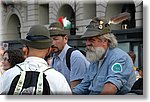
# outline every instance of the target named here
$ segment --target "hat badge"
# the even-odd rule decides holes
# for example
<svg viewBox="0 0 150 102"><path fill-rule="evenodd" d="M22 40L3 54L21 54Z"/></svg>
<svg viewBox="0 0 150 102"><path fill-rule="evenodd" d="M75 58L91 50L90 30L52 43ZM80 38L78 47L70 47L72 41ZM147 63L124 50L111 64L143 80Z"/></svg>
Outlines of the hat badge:
<svg viewBox="0 0 150 102"><path fill-rule="evenodd" d="M49 30L56 30L58 28L54 27L50 27Z"/></svg>
<svg viewBox="0 0 150 102"><path fill-rule="evenodd" d="M101 31L103 28L103 26L104 22L102 21L98 22L100 23L99 28Z"/></svg>

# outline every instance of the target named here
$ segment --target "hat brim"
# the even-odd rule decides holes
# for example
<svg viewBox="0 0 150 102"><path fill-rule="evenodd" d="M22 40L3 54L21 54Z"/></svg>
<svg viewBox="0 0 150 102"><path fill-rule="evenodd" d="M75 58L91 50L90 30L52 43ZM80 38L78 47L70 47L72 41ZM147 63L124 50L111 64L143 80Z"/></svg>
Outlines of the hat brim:
<svg viewBox="0 0 150 102"><path fill-rule="evenodd" d="M24 39L22 39L19 41L27 46L38 49L43 49L50 48L52 43L52 41L53 40L49 39L42 41L32 41Z"/></svg>
<svg viewBox="0 0 150 102"><path fill-rule="evenodd" d="M96 30L91 29L87 29L84 34L84 35L81 36L81 38L85 38L92 37L99 35L100 32Z"/></svg>
<svg viewBox="0 0 150 102"><path fill-rule="evenodd" d="M81 38L87 38L97 36L106 34L111 32L108 28L107 32L106 30L104 30L100 32L100 30L96 29L89 29L91 28L87 29L84 34L84 35L81 36Z"/></svg>
<svg viewBox="0 0 150 102"><path fill-rule="evenodd" d="M53 30L49 30L50 34L50 36L56 36L67 35L67 31L63 31Z"/></svg>

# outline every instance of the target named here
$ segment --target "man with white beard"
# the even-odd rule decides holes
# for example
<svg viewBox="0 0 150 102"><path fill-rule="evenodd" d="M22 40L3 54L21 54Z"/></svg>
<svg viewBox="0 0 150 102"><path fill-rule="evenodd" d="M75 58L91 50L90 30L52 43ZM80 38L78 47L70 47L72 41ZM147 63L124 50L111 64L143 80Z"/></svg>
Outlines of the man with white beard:
<svg viewBox="0 0 150 102"><path fill-rule="evenodd" d="M87 59L91 62L89 69L81 83L76 86L76 87L72 89L73 94L80 95L90 94L92 95L96 94L96 95L100 94L103 95L110 94L108 95L121 94L127 94L131 89L131 88L136 80L135 74L133 68L133 64L131 59L126 52L122 51L121 49L117 48L117 41L115 37L111 32L111 29L109 24L106 19L96 17L92 19L92 20L88 26L86 31L82 37L86 39L86 47L87 51L86 55Z"/></svg>

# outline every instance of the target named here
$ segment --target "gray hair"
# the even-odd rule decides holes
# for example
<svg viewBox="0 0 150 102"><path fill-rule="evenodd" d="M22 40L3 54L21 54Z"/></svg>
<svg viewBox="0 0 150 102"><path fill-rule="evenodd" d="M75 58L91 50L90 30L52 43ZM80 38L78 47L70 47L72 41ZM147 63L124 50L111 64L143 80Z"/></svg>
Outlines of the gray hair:
<svg viewBox="0 0 150 102"><path fill-rule="evenodd" d="M109 34L105 34L97 37L100 39L108 39L109 41L109 46L110 48L114 48L118 46L118 43L116 37L113 33L107 33Z"/></svg>

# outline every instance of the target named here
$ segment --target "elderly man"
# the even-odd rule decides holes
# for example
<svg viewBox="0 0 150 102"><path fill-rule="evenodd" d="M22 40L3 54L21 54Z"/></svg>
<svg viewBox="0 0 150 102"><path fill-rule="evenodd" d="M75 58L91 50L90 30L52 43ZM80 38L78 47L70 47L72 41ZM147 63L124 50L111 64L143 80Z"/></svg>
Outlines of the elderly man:
<svg viewBox="0 0 150 102"><path fill-rule="evenodd" d="M47 94L55 94L53 95L60 94L71 94L71 90L64 76L60 73L52 68L49 67L47 63L44 59L50 53L51 49L50 47L51 47L52 42L49 36L49 32L47 28L41 25L36 25L31 27L27 35L26 39L22 39L21 42L27 46L26 53L27 53L27 57L23 63L18 64L14 67L6 71L0 79L0 93L3 94ZM20 76L19 81L18 81L16 86L14 86L15 80L13 80L18 74L22 73ZM36 76L38 73L39 72L41 73L37 76L39 77L37 79ZM47 87L43 87L46 85L50 87L46 89L45 88ZM36 82L37 80L37 84L36 84L32 82ZM25 77L23 73L25 73L26 76ZM43 72L46 75L42 75ZM28 71L29 74L27 74L27 71ZM30 76L27 75L31 74L30 75ZM43 81L46 80L48 81ZM23 80L24 78L24 82Z"/></svg>
<svg viewBox="0 0 150 102"><path fill-rule="evenodd" d="M125 94L129 92L135 81L135 74L133 68L133 64L131 59L126 52L125 52L118 48L116 48L117 44L117 41L115 37L111 32L110 26L107 21L106 19L95 17L90 23L87 27L87 30L82 37L82 38L86 38L87 58L91 63L88 71L81 83L79 84L72 90L73 94L79 94L77 95L84 94Z"/></svg>

